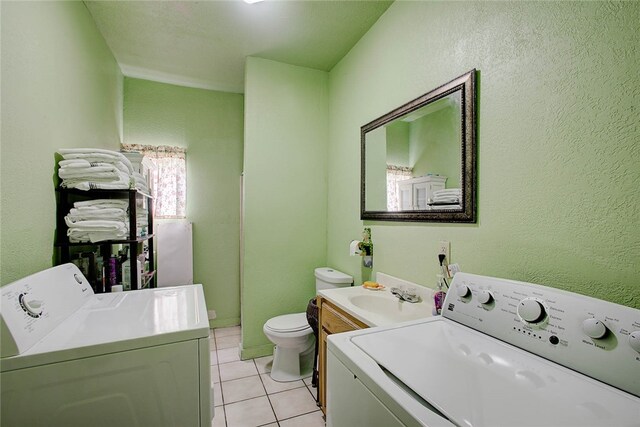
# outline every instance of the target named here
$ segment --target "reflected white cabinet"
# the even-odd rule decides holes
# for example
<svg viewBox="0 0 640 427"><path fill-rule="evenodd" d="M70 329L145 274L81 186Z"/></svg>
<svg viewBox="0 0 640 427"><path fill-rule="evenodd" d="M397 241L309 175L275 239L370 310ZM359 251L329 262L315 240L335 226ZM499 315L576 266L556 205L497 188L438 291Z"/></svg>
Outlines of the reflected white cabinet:
<svg viewBox="0 0 640 427"><path fill-rule="evenodd" d="M429 210L427 203L432 196L433 192L444 189L447 177L438 175L429 175L425 176L404 180L397 183L398 187L397 193L399 197L399 202L400 210Z"/></svg>

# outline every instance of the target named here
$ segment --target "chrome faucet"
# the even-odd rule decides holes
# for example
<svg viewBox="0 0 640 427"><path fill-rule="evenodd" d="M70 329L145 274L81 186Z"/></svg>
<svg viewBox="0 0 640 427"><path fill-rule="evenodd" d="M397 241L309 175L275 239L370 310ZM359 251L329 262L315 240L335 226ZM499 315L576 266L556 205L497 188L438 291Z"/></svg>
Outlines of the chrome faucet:
<svg viewBox="0 0 640 427"><path fill-rule="evenodd" d="M419 297L414 290L406 290L400 289L396 287L390 289L391 293L402 301L405 301L411 303L416 303L420 301Z"/></svg>

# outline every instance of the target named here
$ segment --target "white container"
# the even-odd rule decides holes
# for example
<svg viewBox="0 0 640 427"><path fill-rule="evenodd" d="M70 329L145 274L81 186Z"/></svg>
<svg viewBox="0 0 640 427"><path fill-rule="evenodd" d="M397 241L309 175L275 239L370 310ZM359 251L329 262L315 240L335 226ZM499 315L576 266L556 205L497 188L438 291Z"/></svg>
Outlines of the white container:
<svg viewBox="0 0 640 427"><path fill-rule="evenodd" d="M122 265L122 283L125 290L130 290L131 288L130 260L128 258ZM141 260L136 260L138 272L137 279L137 289L142 289L142 276L143 272Z"/></svg>

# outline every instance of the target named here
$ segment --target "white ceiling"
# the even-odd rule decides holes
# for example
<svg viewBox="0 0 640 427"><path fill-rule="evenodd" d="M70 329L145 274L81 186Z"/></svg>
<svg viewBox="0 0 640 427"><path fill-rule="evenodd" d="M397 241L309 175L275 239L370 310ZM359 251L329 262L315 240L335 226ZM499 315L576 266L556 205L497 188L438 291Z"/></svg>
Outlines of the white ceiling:
<svg viewBox="0 0 640 427"><path fill-rule="evenodd" d="M304 1L267 0L260 3L248 4L241 0L215 1L84 1L119 64L124 75L187 86L233 92L244 92L244 65L246 56L255 56L295 65L328 71L346 54L388 8L392 1Z"/></svg>

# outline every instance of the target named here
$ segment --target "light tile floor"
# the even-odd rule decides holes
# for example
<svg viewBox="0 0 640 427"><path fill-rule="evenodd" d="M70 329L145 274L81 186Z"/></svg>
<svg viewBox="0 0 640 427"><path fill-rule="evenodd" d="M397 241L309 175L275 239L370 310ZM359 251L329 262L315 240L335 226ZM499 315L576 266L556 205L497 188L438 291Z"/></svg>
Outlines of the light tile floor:
<svg viewBox="0 0 640 427"><path fill-rule="evenodd" d="M325 423L315 401L316 389L311 386L311 378L293 382L282 383L272 380L269 374L271 368L272 356L243 361L239 358L240 326L212 329L210 334L211 354L211 376L214 393L215 416L211 427L256 427L261 426L270 427L274 426L287 427L324 427Z"/></svg>

